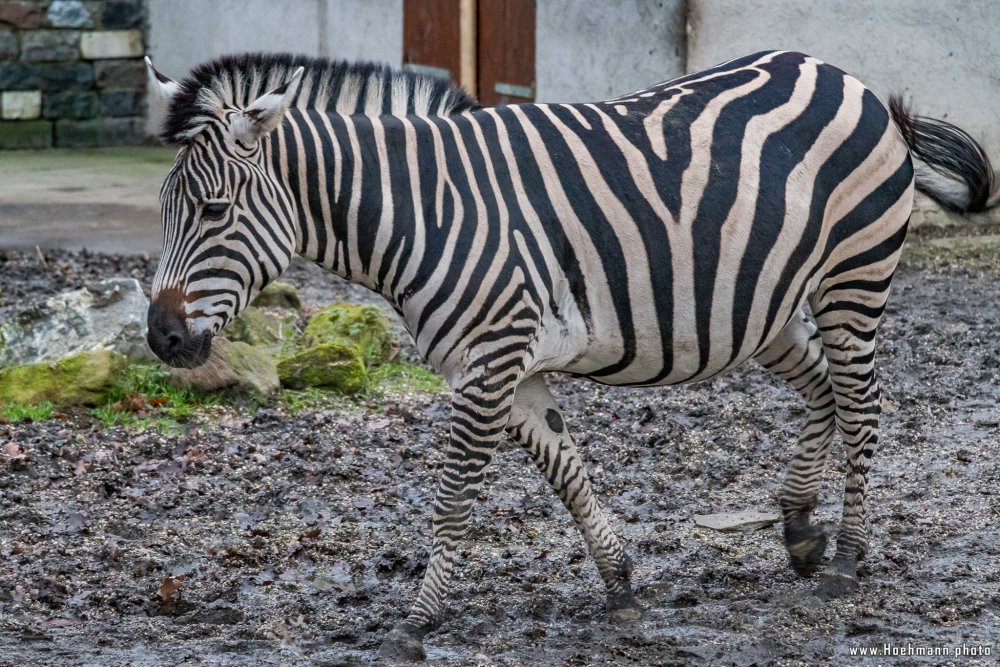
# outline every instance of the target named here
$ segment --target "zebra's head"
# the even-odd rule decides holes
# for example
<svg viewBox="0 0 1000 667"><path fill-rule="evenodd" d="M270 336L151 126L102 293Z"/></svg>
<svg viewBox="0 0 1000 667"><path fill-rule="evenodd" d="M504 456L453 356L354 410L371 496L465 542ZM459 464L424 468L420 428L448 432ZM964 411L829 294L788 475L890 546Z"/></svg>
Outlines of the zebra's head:
<svg viewBox="0 0 1000 667"><path fill-rule="evenodd" d="M148 344L155 354L172 367L195 367L207 361L214 336L246 307L265 285L277 278L288 265L295 250L294 209L291 196L272 165L266 136L279 127L298 90L302 69L296 70L284 83L241 107L225 101L211 88L195 88L189 80L179 84L157 72L147 60L151 82L172 113L179 104L198 106L200 124L181 138L172 138L180 147L173 166L160 191L164 250L154 279L148 317Z"/></svg>

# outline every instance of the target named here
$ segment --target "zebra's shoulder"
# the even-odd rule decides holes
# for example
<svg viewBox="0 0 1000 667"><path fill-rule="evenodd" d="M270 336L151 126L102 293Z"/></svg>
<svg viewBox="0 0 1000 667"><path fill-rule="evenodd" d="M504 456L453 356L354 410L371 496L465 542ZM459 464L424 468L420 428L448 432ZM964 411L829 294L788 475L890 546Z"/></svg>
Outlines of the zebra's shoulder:
<svg viewBox="0 0 1000 667"><path fill-rule="evenodd" d="M221 117L227 109L242 108L261 95L281 85L299 66L304 68L303 79L293 107L374 116L389 114L429 116L448 115L478 108L478 102L462 88L440 78L396 69L381 63L344 61L284 53L246 53L223 56L199 65L180 83L178 92L171 100L160 137L167 143L177 144L196 134L202 125L214 118Z"/></svg>

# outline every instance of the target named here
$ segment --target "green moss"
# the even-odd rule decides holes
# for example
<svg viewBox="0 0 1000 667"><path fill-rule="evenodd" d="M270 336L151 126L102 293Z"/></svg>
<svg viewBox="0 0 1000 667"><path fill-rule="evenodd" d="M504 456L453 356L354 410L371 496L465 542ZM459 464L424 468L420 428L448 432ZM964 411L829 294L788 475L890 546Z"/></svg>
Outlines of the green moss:
<svg viewBox="0 0 1000 667"><path fill-rule="evenodd" d="M304 346L312 347L326 343L331 343L347 339L358 347L368 365L375 365L390 360L398 349L388 329L388 322L378 307L371 305L353 305L343 304L329 307L319 312L310 319L303 332L301 341Z"/></svg>
<svg viewBox="0 0 1000 667"><path fill-rule="evenodd" d="M298 311L303 306L298 291L295 286L285 282L276 281L266 286L260 293L254 301L252 306L260 308L275 308Z"/></svg>
<svg viewBox="0 0 1000 667"><path fill-rule="evenodd" d="M449 390L447 385L441 376L424 366L410 363L391 362L382 365L372 371L371 376L371 382L373 389L392 394L409 393L426 393L433 394L445 392Z"/></svg>
<svg viewBox="0 0 1000 667"><path fill-rule="evenodd" d="M267 347L278 356L284 356L293 351L298 333L294 325L295 315L291 313L278 314L274 312L269 312L252 306L247 308L234 320L226 327L225 336L229 341L246 343L250 345Z"/></svg>
<svg viewBox="0 0 1000 667"><path fill-rule="evenodd" d="M111 389L126 367L126 359L118 353L106 350L92 350L67 357L55 362L46 362L9 368L0 371L0 404L38 405L45 402L61 405L93 405L101 402Z"/></svg>
<svg viewBox="0 0 1000 667"><path fill-rule="evenodd" d="M303 389L309 387L323 387L345 394L357 393L368 385L368 377L364 361L358 348L348 342L338 341L315 346L278 362L278 375L283 387L294 389Z"/></svg>

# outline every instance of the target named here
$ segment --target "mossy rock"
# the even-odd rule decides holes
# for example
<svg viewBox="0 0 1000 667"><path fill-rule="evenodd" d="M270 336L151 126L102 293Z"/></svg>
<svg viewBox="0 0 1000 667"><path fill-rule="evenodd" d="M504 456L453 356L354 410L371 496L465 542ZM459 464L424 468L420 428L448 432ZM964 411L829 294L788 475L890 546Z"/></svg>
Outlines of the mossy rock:
<svg viewBox="0 0 1000 667"><path fill-rule="evenodd" d="M392 359L398 350L398 346L393 339L388 327L388 322L379 308L373 305L353 305L343 304L329 307L314 315L307 324L303 332L301 342L304 346L309 347L346 340L358 346L366 362L370 365L376 365Z"/></svg>
<svg viewBox="0 0 1000 667"><path fill-rule="evenodd" d="M279 351L294 345L298 333L294 325L295 315L290 313L281 313L272 310L266 311L252 306L247 308L225 328L225 336L229 341L246 343L250 345L271 347Z"/></svg>
<svg viewBox="0 0 1000 667"><path fill-rule="evenodd" d="M356 393L365 389L368 383L368 376L363 357L358 347L346 341L341 340L315 346L279 361L277 366L278 376L283 387L294 389L303 389L311 387L327 388L344 394Z"/></svg>
<svg viewBox="0 0 1000 667"><path fill-rule="evenodd" d="M45 362L8 368L0 371L0 403L7 404L35 405L46 402L58 405L97 405L121 376L128 362L124 356L114 351L98 349L72 355L53 362Z"/></svg>
<svg viewBox="0 0 1000 667"><path fill-rule="evenodd" d="M259 294L251 305L258 308L277 308L297 311L301 309L302 305L301 299L297 289L294 285L284 282L277 281L266 286Z"/></svg>

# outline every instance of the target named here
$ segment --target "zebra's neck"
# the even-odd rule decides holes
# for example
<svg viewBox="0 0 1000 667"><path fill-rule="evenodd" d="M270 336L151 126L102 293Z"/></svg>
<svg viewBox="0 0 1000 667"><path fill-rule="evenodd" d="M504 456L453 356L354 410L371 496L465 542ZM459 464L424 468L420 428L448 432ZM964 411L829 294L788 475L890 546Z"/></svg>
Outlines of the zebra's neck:
<svg viewBox="0 0 1000 667"><path fill-rule="evenodd" d="M407 159L407 132L402 120L393 117L373 118L360 115L348 116L310 110L291 113L273 146L272 163L285 183L297 209L296 252L339 276L380 293L396 305L402 298L397 291L401 272L412 253L417 234L417 206L422 215L433 214L413 191L416 178Z"/></svg>

